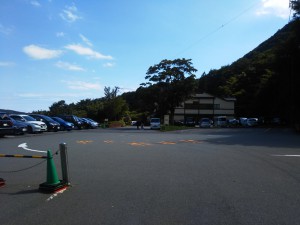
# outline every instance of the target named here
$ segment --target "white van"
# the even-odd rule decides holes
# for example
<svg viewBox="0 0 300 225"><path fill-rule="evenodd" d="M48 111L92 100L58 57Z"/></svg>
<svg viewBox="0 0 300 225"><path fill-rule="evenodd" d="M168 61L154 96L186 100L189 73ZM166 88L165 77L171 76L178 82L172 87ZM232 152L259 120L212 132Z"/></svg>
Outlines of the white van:
<svg viewBox="0 0 300 225"><path fill-rule="evenodd" d="M227 125L227 120L226 116L217 116L219 117L215 117L214 120L214 125L218 127L226 127Z"/></svg>
<svg viewBox="0 0 300 225"><path fill-rule="evenodd" d="M160 118L151 118L150 121L150 129L160 129Z"/></svg>

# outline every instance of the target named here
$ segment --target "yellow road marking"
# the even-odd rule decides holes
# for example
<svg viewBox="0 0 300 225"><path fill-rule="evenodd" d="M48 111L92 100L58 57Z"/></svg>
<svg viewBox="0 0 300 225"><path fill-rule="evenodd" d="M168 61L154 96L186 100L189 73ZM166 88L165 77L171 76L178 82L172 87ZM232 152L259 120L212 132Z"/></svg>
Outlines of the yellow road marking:
<svg viewBox="0 0 300 225"><path fill-rule="evenodd" d="M152 144L141 142L129 142L128 144L132 146L149 146Z"/></svg>
<svg viewBox="0 0 300 225"><path fill-rule="evenodd" d="M90 140L81 140L76 142L79 144L86 144L91 143L94 141Z"/></svg>
<svg viewBox="0 0 300 225"><path fill-rule="evenodd" d="M180 142L187 143L195 143L193 144L199 143L203 143L203 141L191 140L180 140Z"/></svg>
<svg viewBox="0 0 300 225"><path fill-rule="evenodd" d="M173 145L178 143L175 142L167 141L158 142L161 144L166 145Z"/></svg>

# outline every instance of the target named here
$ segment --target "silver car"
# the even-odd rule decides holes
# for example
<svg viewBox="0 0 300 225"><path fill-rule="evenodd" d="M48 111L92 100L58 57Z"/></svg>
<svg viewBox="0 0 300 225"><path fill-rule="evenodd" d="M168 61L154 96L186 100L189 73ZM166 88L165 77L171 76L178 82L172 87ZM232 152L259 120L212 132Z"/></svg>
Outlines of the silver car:
<svg viewBox="0 0 300 225"><path fill-rule="evenodd" d="M40 132L47 131L47 126L44 122L38 121L32 117L24 114L11 114L10 117L18 121L29 123L31 125L28 125L28 133L36 133Z"/></svg>

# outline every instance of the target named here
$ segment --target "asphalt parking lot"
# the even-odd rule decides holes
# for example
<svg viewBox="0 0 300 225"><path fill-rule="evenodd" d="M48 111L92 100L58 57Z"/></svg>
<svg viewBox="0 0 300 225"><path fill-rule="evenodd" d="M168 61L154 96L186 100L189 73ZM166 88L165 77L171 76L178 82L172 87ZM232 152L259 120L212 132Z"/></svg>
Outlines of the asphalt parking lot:
<svg viewBox="0 0 300 225"><path fill-rule="evenodd" d="M6 180L6 185L0 188L0 224L69 224L126 224L130 225L207 224L299 224L300 217L300 136L289 129L226 129L194 129L164 133L148 129L138 130L133 127L125 128L85 130L66 132L51 132L43 134L0 138L0 154L45 155L44 151L56 152L60 143L66 143L68 147L69 174L71 186L61 193L51 194L39 193L38 186L46 180L46 163L44 159L0 158L0 177ZM59 153L53 157L59 177L61 177L61 169Z"/></svg>

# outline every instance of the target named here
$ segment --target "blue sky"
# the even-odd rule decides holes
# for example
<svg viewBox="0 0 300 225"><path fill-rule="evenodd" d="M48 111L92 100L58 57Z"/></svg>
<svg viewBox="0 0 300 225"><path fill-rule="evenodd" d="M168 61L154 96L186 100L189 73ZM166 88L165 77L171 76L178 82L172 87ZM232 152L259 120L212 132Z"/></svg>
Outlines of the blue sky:
<svg viewBox="0 0 300 225"><path fill-rule="evenodd" d="M54 102L65 100L67 104L89 98L93 99L103 97L104 86L112 87L117 86L121 88L121 92L135 91L144 80L148 68L164 59L188 58L192 60L194 67L198 70L197 77L212 69L218 69L235 61L256 47L271 36L289 22L290 13L289 0L229 0L225 1L189 0L153 0L149 1L133 0L99 0L77 1L53 0L2 0L0 6L0 77L1 81L0 96L0 108L30 112L34 110L47 110Z"/></svg>

